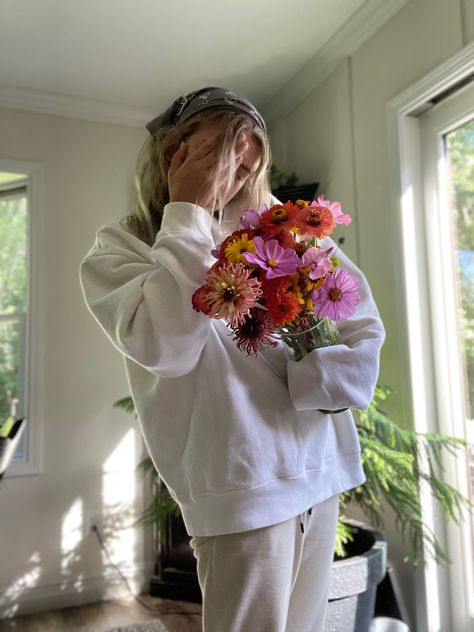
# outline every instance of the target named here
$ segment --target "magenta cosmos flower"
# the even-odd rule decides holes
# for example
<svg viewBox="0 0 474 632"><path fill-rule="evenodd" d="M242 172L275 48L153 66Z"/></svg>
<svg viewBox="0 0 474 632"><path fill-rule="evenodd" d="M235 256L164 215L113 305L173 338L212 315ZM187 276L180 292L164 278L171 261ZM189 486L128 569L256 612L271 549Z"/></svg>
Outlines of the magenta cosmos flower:
<svg viewBox="0 0 474 632"><path fill-rule="evenodd" d="M255 306L258 298L261 294L260 282L254 278L249 278L252 271L247 269L241 264L229 263L209 272L207 276L207 284L195 291L192 300L194 309L203 313L212 318L218 319L223 318L234 328L239 327L250 313L250 309Z"/></svg>
<svg viewBox="0 0 474 632"><path fill-rule="evenodd" d="M251 229L255 229L259 228L260 224L260 213L254 209L250 208L244 210L241 217L241 223L244 228ZM268 210L268 207L265 205L261 205L260 212L263 210Z"/></svg>
<svg viewBox="0 0 474 632"><path fill-rule="evenodd" d="M324 195L320 195L315 202L312 203L312 205L318 205L327 207L332 213L336 224L346 224L346 225L351 223L351 216L342 213L341 204L338 202L330 202L329 200L325 200Z"/></svg>
<svg viewBox="0 0 474 632"><path fill-rule="evenodd" d="M321 318L326 316L334 320L351 317L355 312L356 308L360 301L358 289L360 283L358 278L351 275L343 268L337 268L326 280L323 286L319 289L313 291L312 298L315 313Z"/></svg>
<svg viewBox="0 0 474 632"><path fill-rule="evenodd" d="M333 249L331 246L329 249L325 250L319 247L311 247L302 255L301 262L302 267L310 266L309 278L313 280L326 276L326 275L333 266L329 256Z"/></svg>
<svg viewBox="0 0 474 632"><path fill-rule="evenodd" d="M300 260L295 251L290 248L286 249L280 246L277 240L273 239L266 241L262 238L257 236L253 240L255 247L255 253L246 252L242 254L248 262L256 264L267 272L265 277L269 279L294 274L300 264Z"/></svg>

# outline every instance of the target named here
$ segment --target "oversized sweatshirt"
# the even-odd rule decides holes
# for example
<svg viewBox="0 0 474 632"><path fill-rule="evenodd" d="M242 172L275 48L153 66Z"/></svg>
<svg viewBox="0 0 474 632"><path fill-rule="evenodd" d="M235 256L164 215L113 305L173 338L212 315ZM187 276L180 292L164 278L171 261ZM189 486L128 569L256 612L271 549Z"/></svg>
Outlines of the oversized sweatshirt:
<svg viewBox="0 0 474 632"><path fill-rule="evenodd" d="M94 244L80 265L80 281L86 304L114 346L123 354L128 382L146 447L160 476L180 508L189 535L209 536L255 529L288 520L329 497L359 485L365 481L356 426L350 409L366 409L371 402L379 370L379 355L385 332L365 276L329 237L319 243L324 247L334 246L341 265L359 277L361 300L353 317L337 322L342 343L312 351L297 363L284 343L250 356L239 350L225 321L210 318L192 309L191 295L204 283L207 270L215 261L210 251L216 248L214 219L205 209L191 203L175 202L165 205L161 227L151 248L117 221L99 227ZM328 414L320 410L347 410Z"/></svg>

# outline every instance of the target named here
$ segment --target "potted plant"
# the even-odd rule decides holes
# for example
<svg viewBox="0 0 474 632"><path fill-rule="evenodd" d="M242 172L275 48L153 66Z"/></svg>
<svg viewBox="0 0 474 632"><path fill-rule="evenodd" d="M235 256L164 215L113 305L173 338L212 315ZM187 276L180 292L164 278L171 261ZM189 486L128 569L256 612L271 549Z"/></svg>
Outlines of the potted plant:
<svg viewBox="0 0 474 632"><path fill-rule="evenodd" d="M393 510L396 516L395 527L403 536L409 539L410 551L405 561L411 561L414 567L419 564L423 550L438 563L448 563L449 559L435 533L430 530L424 521L418 492L422 480L428 485L447 519L459 522L462 506L472 507L471 502L452 486L442 480L443 468L441 458L444 449L452 453L468 445L465 440L436 433L418 433L402 428L388 417L383 410L383 403L392 391L388 386L377 385L370 407L364 411L355 411L355 419L361 447L361 456L367 480L364 485L340 494L340 514L335 547L334 581L330 596L337 604L337 617L341 616L340 610L345 607L344 599L351 601L353 613L357 612L357 621L346 630L364 630L373 613L376 587L385 575L386 565L385 539L380 531L384 528L382 498ZM179 507L171 497L165 485L161 485L150 458L145 458L138 467L154 479L155 491L151 503L136 524L154 524L162 544L166 545L174 528L175 539L179 540L178 557L182 554L187 535L180 517ZM198 600L191 547L188 547L190 555L183 573L189 580L184 594L180 593L180 599ZM344 518L345 509L352 504L358 506L374 527ZM348 569L352 574L350 582L352 595L342 595L340 574ZM134 412L133 400L128 397L118 401L113 405L129 412ZM354 575L358 561L361 565L363 578L359 584ZM420 468L421 456L427 464L425 469ZM174 568L167 552L168 559L169 569ZM344 611L344 620L348 622L349 613ZM367 575L370 575L371 585L367 585ZM167 574L172 581L173 569ZM354 599L354 586L358 599ZM327 613L331 617L331 607Z"/></svg>
<svg viewBox="0 0 474 632"><path fill-rule="evenodd" d="M319 182L314 182L306 184L298 184L298 179L295 173L289 173L279 169L276 165L272 165L269 174L270 185L272 192L277 198L283 202L290 200L294 202L298 199L311 200L315 199L319 186Z"/></svg>

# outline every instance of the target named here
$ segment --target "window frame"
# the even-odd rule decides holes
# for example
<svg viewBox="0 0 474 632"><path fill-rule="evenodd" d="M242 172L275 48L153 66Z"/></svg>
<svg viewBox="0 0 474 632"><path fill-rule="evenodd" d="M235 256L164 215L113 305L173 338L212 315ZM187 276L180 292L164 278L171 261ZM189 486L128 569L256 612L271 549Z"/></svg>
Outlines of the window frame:
<svg viewBox="0 0 474 632"><path fill-rule="evenodd" d="M26 186L27 218L26 305L26 314L24 330L24 376L23 387L24 391L23 414L28 420L25 428L26 440L25 460L13 460L4 475L4 479L26 476L41 474L41 445L43 410L42 392L44 393L43 371L41 366L44 350L40 332L42 327L39 309L39 282L41 275L39 252L40 244L44 242L44 227L41 190L43 178L43 166L39 163L4 159L0 158L0 171L5 172L24 174L26 177L22 184ZM19 188L18 182L11 189Z"/></svg>
<svg viewBox="0 0 474 632"><path fill-rule="evenodd" d="M428 258L425 232L425 186L422 168L422 146L420 116L434 104L467 84L474 74L474 43L468 45L386 104L390 174L390 213L392 228L393 257L399 270L399 282L395 289L399 311L397 317L403 331L400 347L400 388L405 418L413 421L414 431L425 432L433 430L432 421L439 416L436 388L434 351L432 334L431 299L429 287ZM469 628L451 626L458 613L452 612L449 586L450 578L449 568L437 566L429 560L416 576L416 625L418 632L433 632L446 629L455 629L460 632ZM442 545L447 548L445 524L433 504L429 489L421 487L420 494L425 522L436 531Z"/></svg>
<svg viewBox="0 0 474 632"><path fill-rule="evenodd" d="M453 224L446 171L447 150L444 137L459 127L474 119L474 83L468 84L421 117L420 126L423 170L426 248L427 262L430 274L426 281L429 285L432 338L434 396L436 400L436 413L431 430L468 439L464 407L465 399L462 358L459 352L462 343L460 325L458 319L458 291L454 257ZM447 551L454 564L446 569L448 575L447 588L451 597L451 626L457 630L471 629L474 622L474 570L472 562L471 521L464 520L459 526L445 522L440 515L438 519L444 529L444 535ZM456 457L444 455L445 480L469 497L468 456L467 451L458 451ZM450 257L440 257L439 253L449 249ZM457 345L451 344L454 338Z"/></svg>

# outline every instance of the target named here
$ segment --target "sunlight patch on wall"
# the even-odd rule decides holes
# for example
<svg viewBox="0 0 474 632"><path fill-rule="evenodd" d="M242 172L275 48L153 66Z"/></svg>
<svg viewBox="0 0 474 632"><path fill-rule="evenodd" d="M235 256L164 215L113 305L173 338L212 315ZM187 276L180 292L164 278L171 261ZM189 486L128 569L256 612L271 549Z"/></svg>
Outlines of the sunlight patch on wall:
<svg viewBox="0 0 474 632"><path fill-rule="evenodd" d="M81 558L79 550L83 537L83 525L84 515L82 498L76 498L62 520L61 533L61 576L66 579L61 583L62 590L67 586L67 579L74 577L73 568L76 563L80 562ZM82 581L77 585L77 577L74 578L76 590L82 590Z"/></svg>
<svg viewBox="0 0 474 632"><path fill-rule="evenodd" d="M136 440L135 431L132 427L125 435L103 465L102 503L104 514L103 534L105 544L112 560L116 564L125 572L133 568L134 562L136 539L135 529L132 525L136 518L135 513L136 491L135 479L136 455ZM105 554L103 553L104 566L108 564ZM111 576L116 572L110 569Z"/></svg>
<svg viewBox="0 0 474 632"><path fill-rule="evenodd" d="M14 617L20 606L22 596L37 586L41 573L41 557L39 553L35 551L28 560L28 565L31 565L30 569L14 582L0 594L0 616L3 618L9 618Z"/></svg>

